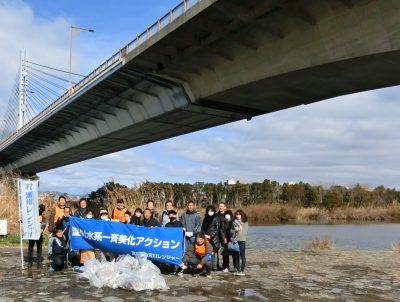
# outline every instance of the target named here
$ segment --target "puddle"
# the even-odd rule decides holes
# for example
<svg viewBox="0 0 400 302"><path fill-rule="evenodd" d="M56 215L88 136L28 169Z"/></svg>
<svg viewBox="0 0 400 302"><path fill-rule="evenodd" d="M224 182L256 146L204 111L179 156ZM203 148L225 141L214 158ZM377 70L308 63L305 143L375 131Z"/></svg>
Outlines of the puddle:
<svg viewBox="0 0 400 302"><path fill-rule="evenodd" d="M253 289L249 288L242 288L238 289L238 296L241 297L249 298L252 301L269 301L269 299L261 294L257 291Z"/></svg>

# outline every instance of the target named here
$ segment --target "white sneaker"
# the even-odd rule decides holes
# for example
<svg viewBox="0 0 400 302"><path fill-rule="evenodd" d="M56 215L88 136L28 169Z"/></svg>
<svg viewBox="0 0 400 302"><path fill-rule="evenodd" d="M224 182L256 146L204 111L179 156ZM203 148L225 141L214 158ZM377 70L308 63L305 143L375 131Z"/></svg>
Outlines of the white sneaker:
<svg viewBox="0 0 400 302"><path fill-rule="evenodd" d="M245 273L243 272L237 272L235 273L234 274L234 275L239 276L245 276Z"/></svg>
<svg viewBox="0 0 400 302"><path fill-rule="evenodd" d="M230 269L226 268L221 271L225 273L229 272L229 270Z"/></svg>

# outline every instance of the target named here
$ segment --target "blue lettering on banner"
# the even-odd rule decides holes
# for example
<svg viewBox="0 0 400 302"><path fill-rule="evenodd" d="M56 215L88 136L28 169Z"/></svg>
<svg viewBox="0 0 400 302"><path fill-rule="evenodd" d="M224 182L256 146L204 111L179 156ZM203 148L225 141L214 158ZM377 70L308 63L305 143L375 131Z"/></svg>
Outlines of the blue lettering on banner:
<svg viewBox="0 0 400 302"><path fill-rule="evenodd" d="M133 254L136 252L146 252L149 258L156 261L169 263L178 265L182 262L183 242L183 232L182 228L162 228L158 227L152 228L120 223L118 222L70 217L70 243L71 249L79 250L80 249L91 249L95 248L118 254Z"/></svg>

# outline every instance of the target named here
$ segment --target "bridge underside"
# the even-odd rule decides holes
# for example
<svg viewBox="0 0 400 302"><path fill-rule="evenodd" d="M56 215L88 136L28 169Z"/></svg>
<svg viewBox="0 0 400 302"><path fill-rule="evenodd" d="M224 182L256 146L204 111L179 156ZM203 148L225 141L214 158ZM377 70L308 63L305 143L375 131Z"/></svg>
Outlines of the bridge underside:
<svg viewBox="0 0 400 302"><path fill-rule="evenodd" d="M34 173L175 136L258 115L351 93L396 85L400 84L400 30L400 1L339 0L325 1L294 0L290 1L276 0L202 0L199 4L123 57L120 62L86 87L76 92L61 106L42 118L41 122L11 139L6 145L0 145L0 166Z"/></svg>
<svg viewBox="0 0 400 302"><path fill-rule="evenodd" d="M75 162L153 142L169 137L192 132L215 125L223 124L248 117L244 114L205 107L191 103L182 86L173 82L140 73L126 67L115 72L100 83L84 93L73 95L76 99L67 106L52 115L24 136L2 152L1 162L14 162L15 167L10 166L7 168L16 168L25 173L36 173Z"/></svg>

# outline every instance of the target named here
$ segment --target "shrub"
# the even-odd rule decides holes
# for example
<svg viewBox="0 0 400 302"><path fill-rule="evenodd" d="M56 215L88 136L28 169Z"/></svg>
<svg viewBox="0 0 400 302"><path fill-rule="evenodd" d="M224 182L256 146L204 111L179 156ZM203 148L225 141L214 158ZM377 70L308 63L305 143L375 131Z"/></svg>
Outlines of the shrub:
<svg viewBox="0 0 400 302"><path fill-rule="evenodd" d="M391 248L392 250L393 251L397 253L400 253L400 243L393 243Z"/></svg>
<svg viewBox="0 0 400 302"><path fill-rule="evenodd" d="M334 248L334 244L330 237L328 236L323 237L321 238L317 236L318 237L313 238L311 241L307 242L305 248L311 250L333 250Z"/></svg>

